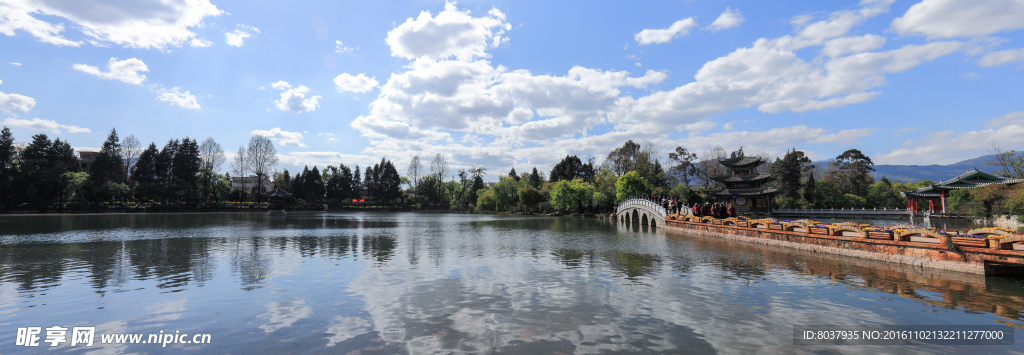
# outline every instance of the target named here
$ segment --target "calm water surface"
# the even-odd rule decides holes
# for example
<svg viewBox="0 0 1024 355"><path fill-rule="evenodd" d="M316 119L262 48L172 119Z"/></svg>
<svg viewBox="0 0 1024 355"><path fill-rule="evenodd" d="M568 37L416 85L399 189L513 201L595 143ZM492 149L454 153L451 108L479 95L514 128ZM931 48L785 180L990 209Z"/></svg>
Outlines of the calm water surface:
<svg viewBox="0 0 1024 355"><path fill-rule="evenodd" d="M460 352L561 353L641 352L744 353L862 352L889 353L1021 353L1024 349L1024 282L931 270L656 230L643 230L590 219L396 213L291 213L283 218L258 214L169 214L0 217L0 353L37 353L49 347L15 347L17 327L96 326L97 342L92 348L63 344L54 350L158 353L185 350L210 353L434 353ZM793 325L970 324L1011 326L1017 329L1014 346L793 346ZM99 344L99 333L160 333L211 333L210 345Z"/></svg>

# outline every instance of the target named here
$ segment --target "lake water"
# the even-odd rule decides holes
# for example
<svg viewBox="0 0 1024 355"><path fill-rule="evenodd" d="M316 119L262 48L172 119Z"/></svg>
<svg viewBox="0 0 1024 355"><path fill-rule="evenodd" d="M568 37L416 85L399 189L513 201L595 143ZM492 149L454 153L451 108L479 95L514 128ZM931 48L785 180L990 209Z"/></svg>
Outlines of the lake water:
<svg viewBox="0 0 1024 355"><path fill-rule="evenodd" d="M61 342L54 350L159 353L186 350L204 353L531 353L598 353L602 352L733 353L873 352L878 353L1016 353L1024 350L1024 282L883 263L665 231L641 229L593 219L400 213L291 213L284 217L242 213L37 216L1 216L0 230L0 353L37 353L50 348L44 328L38 347L16 346L18 327L95 327L95 342L92 347ZM1001 325L1014 330L1013 345L986 346L794 345L794 325ZM100 344L100 334L211 334L206 344Z"/></svg>

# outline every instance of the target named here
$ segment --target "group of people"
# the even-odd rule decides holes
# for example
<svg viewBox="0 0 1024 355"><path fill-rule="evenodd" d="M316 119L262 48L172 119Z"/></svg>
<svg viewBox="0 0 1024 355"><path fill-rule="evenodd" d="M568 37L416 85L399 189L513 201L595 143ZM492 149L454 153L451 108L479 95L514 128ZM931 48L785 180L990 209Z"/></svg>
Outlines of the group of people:
<svg viewBox="0 0 1024 355"><path fill-rule="evenodd" d="M663 195L647 194L634 195L630 198L644 199L658 204L665 208L669 215L690 214L701 217L706 216L710 216L718 218L736 217L736 212L735 207L729 203L712 203L696 204L691 207L684 204L682 200L677 198L673 199Z"/></svg>
<svg viewBox="0 0 1024 355"><path fill-rule="evenodd" d="M709 216L720 219L730 217L735 217L735 208L732 204L718 203L714 203L710 204L707 203L699 205L694 205L692 208L692 214L700 217Z"/></svg>

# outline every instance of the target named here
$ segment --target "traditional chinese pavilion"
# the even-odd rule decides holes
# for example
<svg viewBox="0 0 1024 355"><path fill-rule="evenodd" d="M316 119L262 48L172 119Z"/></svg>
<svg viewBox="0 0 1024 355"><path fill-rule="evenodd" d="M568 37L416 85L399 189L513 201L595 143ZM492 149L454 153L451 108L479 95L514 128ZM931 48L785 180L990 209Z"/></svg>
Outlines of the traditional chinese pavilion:
<svg viewBox="0 0 1024 355"><path fill-rule="evenodd" d="M763 185L771 179L770 174L756 172L757 167L766 162L762 158L741 156L732 158L722 159L717 161L729 170L729 174L711 178L724 184L725 188L711 192L719 202L732 203L735 207L737 213L761 212L770 213L770 202L772 197L778 190Z"/></svg>
<svg viewBox="0 0 1024 355"><path fill-rule="evenodd" d="M915 191L902 192L901 194L908 198L908 208L916 212L926 211L947 213L947 200L950 190L978 188L996 184L1012 185L1024 181L1024 179L1016 179L1003 177L983 172L976 168L949 180L921 188Z"/></svg>

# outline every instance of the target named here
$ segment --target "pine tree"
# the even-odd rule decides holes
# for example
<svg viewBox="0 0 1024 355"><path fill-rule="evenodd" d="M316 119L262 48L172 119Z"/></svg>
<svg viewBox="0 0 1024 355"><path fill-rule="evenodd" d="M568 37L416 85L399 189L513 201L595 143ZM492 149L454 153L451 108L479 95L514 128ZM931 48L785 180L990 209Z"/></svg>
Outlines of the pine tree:
<svg viewBox="0 0 1024 355"><path fill-rule="evenodd" d="M158 179L157 172L157 160L160 153L157 149L155 144L151 143L140 155L132 168L131 179L133 183L137 186L137 195L143 200L159 198L158 192L159 190L156 185Z"/></svg>
<svg viewBox="0 0 1024 355"><path fill-rule="evenodd" d="M542 182L536 167L534 167L530 175L529 180L531 186L537 189L541 189Z"/></svg>
<svg viewBox="0 0 1024 355"><path fill-rule="evenodd" d="M813 171L809 172L807 180L803 190L803 198L809 202L813 205L815 201L816 186L816 182L814 178Z"/></svg>
<svg viewBox="0 0 1024 355"><path fill-rule="evenodd" d="M181 198L186 201L193 201L196 197L196 193L197 180L201 163L198 145L195 140L186 137L181 142L176 153L173 157L172 162L172 172L173 186L179 193Z"/></svg>
<svg viewBox="0 0 1024 355"><path fill-rule="evenodd" d="M118 136L115 129L112 129L102 146L100 151L94 159L90 167L89 176L90 194L93 200L97 202L120 198L119 190L115 184L123 183L126 175L123 170L124 166L123 158L120 153L120 145Z"/></svg>
<svg viewBox="0 0 1024 355"><path fill-rule="evenodd" d="M361 173L358 163L353 170L352 183L351 183L353 191L353 198L358 199L362 198L364 191L362 184Z"/></svg>
<svg viewBox="0 0 1024 355"><path fill-rule="evenodd" d="M15 177L16 170L14 165L17 152L15 148L13 136L8 127L4 126L0 134L0 210L6 212L14 201L12 188Z"/></svg>
<svg viewBox="0 0 1024 355"><path fill-rule="evenodd" d="M324 192L324 188L322 178L317 166L315 166L306 177L306 194L309 201L319 204L323 202Z"/></svg>

